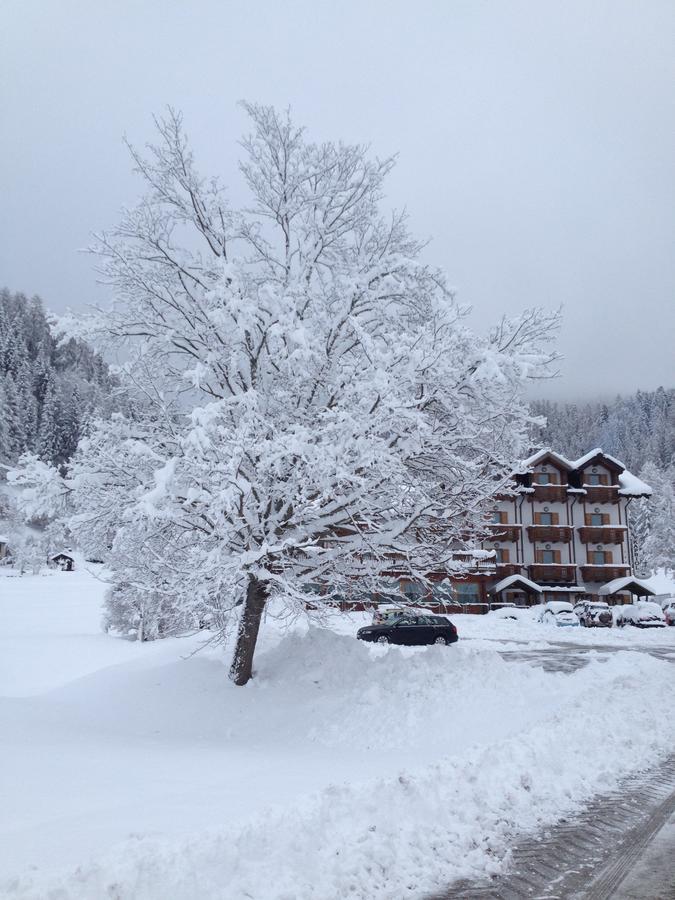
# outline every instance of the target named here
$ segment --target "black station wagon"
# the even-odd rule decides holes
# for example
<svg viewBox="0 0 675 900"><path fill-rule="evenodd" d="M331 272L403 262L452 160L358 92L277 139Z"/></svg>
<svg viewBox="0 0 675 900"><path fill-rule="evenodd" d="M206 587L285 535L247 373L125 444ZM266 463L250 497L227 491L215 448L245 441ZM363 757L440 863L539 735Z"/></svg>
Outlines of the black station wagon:
<svg viewBox="0 0 675 900"><path fill-rule="evenodd" d="M388 617L385 622L364 627L358 630L357 635L358 639L371 642L412 645L451 644L458 640L457 628L444 616L426 615L406 612L399 615Z"/></svg>

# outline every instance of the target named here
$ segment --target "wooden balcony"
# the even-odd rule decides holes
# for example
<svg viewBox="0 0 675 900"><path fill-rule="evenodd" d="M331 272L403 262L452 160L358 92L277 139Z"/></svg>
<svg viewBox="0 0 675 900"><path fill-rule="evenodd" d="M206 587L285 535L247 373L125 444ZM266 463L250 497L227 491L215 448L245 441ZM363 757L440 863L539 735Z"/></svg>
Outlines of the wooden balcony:
<svg viewBox="0 0 675 900"><path fill-rule="evenodd" d="M567 486L559 484L532 484L533 492L529 494L530 499L540 502L565 502L567 498Z"/></svg>
<svg viewBox="0 0 675 900"><path fill-rule="evenodd" d="M499 580L515 575L520 575L522 572L523 566L515 563L497 563L496 568L496 575Z"/></svg>
<svg viewBox="0 0 675 900"><path fill-rule="evenodd" d="M491 536L490 540L497 541L503 541L512 542L520 540L522 526L508 523L495 523L489 525Z"/></svg>
<svg viewBox="0 0 675 900"><path fill-rule="evenodd" d="M604 544L622 544L626 538L626 528L611 526L587 526L579 528L579 536L581 541L585 543Z"/></svg>
<svg viewBox="0 0 675 900"><path fill-rule="evenodd" d="M589 582L609 582L615 579L624 577L630 575L630 570L628 566L607 564L605 565L581 565L581 574L584 581Z"/></svg>
<svg viewBox="0 0 675 900"><path fill-rule="evenodd" d="M528 567L530 579L539 584L555 584L559 583L570 584L575 584L577 579L576 566L564 564L533 564Z"/></svg>
<svg viewBox="0 0 675 900"><path fill-rule="evenodd" d="M586 492L585 500L589 503L617 503L620 498L618 493L619 489L618 485L583 485L583 488Z"/></svg>
<svg viewBox="0 0 675 900"><path fill-rule="evenodd" d="M533 525L527 528L528 537L530 541L551 542L560 542L569 543L572 539L572 528L565 526Z"/></svg>

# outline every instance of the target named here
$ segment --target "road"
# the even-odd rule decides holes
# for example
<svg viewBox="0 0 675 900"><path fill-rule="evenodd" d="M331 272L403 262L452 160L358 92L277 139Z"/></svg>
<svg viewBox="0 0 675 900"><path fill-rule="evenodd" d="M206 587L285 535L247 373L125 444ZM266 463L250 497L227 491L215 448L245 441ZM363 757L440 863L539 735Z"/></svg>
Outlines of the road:
<svg viewBox="0 0 675 900"><path fill-rule="evenodd" d="M428 900L675 900L675 757L675 752L658 767L625 779L612 794L600 795L578 816L560 822L545 833L523 839L514 846L509 867L501 876L479 883L458 882ZM587 664L591 658L605 658L624 647L554 643L548 648L499 651L506 660L525 661L549 671L571 672ZM631 648L675 663L675 647L649 645Z"/></svg>

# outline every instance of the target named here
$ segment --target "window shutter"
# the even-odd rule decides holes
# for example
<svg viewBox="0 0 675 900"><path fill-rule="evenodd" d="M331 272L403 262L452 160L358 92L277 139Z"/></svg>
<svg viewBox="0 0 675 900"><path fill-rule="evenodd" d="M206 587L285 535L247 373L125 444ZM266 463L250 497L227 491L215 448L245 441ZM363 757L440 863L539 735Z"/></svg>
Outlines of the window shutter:
<svg viewBox="0 0 675 900"><path fill-rule="evenodd" d="M558 526L559 524L559 514L557 513L553 513L551 514L552 518L552 525L554 526Z"/></svg>
<svg viewBox="0 0 675 900"><path fill-rule="evenodd" d="M591 514L587 513L586 513L584 518L585 520L585 526L590 527L592 524L592 518Z"/></svg>
<svg viewBox="0 0 675 900"><path fill-rule="evenodd" d="M554 561L556 564L560 564L561 560L561 551L559 550L555 550L554 553Z"/></svg>
<svg viewBox="0 0 675 900"><path fill-rule="evenodd" d="M612 563L612 551L605 551L604 554L604 559L605 563Z"/></svg>
<svg viewBox="0 0 675 900"><path fill-rule="evenodd" d="M610 521L610 515L607 513L603 513L602 516L603 524L605 525L609 525Z"/></svg>

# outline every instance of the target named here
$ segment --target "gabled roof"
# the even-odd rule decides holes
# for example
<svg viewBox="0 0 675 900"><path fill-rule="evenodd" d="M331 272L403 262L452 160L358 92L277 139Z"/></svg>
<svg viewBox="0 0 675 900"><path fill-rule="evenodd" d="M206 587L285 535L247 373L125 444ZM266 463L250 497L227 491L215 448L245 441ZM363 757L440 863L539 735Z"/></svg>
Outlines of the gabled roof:
<svg viewBox="0 0 675 900"><path fill-rule="evenodd" d="M625 465L617 459L606 453L600 448L595 448L573 462L573 469L578 470L584 468L590 464L595 463L601 464L614 471L621 472L625 470Z"/></svg>
<svg viewBox="0 0 675 900"><path fill-rule="evenodd" d="M571 460L550 448L543 448L523 461L521 472L527 472L535 465L541 462L549 461L555 465L568 471L578 471L593 463L601 464L616 472L623 472L626 467L621 461L606 453L600 448L595 448L577 459Z"/></svg>
<svg viewBox="0 0 675 900"><path fill-rule="evenodd" d="M531 592L540 593L542 589L534 582L522 576L514 574L503 579L496 583L491 589L492 594L498 593L506 589L515 585L519 585L524 589Z"/></svg>
<svg viewBox="0 0 675 900"><path fill-rule="evenodd" d="M632 576L627 576L621 578L615 579L601 586L598 591L598 594L604 596L613 594L623 590L627 590L633 593L643 596L654 596L655 592L644 582Z"/></svg>
<svg viewBox="0 0 675 900"><path fill-rule="evenodd" d="M574 467L570 461L550 448L544 448L523 461L523 467L522 471L526 472L539 462L550 461L555 465L568 471Z"/></svg>

